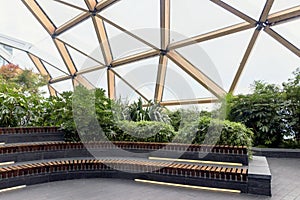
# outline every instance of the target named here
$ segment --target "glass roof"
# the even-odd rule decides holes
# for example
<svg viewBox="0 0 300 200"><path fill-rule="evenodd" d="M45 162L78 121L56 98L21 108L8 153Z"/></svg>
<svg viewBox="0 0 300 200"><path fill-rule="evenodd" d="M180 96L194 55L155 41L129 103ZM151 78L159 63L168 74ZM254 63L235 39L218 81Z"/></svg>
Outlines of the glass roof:
<svg viewBox="0 0 300 200"><path fill-rule="evenodd" d="M155 100L165 105L173 106L179 104L192 103L204 103L218 98L229 92L236 94L249 93L250 87L254 80L261 80L271 83L280 83L287 80L295 69L300 66L300 5L299 0L193 0L186 1L176 0L22 0L2 0L0 8L0 63L11 62L25 68L31 68L38 72L40 67L44 67L43 73L48 73L51 78L48 84L59 93L64 91L73 90L73 79L88 87L100 87L105 89L110 98L122 98L130 101L140 97L147 100ZM12 8L17 15L11 14ZM12 52L4 48L11 47ZM43 64L38 66L38 60Z"/></svg>

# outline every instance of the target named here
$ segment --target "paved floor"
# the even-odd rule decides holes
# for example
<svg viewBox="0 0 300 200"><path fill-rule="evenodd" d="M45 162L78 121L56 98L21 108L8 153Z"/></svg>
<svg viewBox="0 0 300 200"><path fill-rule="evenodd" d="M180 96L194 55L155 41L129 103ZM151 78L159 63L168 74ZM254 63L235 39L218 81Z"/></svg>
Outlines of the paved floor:
<svg viewBox="0 0 300 200"><path fill-rule="evenodd" d="M248 200L252 200L256 199L261 200L300 200L300 159L285 159L269 158L268 161L270 165L273 177L272 184L272 188L273 198L267 197L243 194L236 194L204 191L200 190L175 188L173 187L161 186L137 183L129 180L107 179L70 180L68 181L55 182L31 186L19 190L0 194L0 200L31 200L35 199L42 200L112 200L120 199L125 200L138 200L142 199L145 200L151 199L160 200L178 200L182 199L187 200L200 200L204 199L217 200L239 200L243 199Z"/></svg>

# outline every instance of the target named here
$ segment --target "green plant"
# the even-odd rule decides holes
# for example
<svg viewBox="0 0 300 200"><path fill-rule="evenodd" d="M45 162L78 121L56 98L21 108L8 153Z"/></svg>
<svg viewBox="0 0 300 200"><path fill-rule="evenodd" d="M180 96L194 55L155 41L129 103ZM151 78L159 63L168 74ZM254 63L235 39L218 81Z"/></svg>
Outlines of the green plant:
<svg viewBox="0 0 300 200"><path fill-rule="evenodd" d="M81 140L85 141L100 140L104 140L105 134L110 132L115 129L114 121L111 107L112 103L110 99L105 96L105 90L101 89L88 90L82 86L78 86L74 92L73 101L73 110L74 118Z"/></svg>
<svg viewBox="0 0 300 200"><path fill-rule="evenodd" d="M23 70L18 66L13 64L8 64L0 67L0 126L10 127L19 126L28 126L35 125L38 120L39 116L42 111L41 103L44 99L39 91L39 87L46 84L46 78L27 69Z"/></svg>
<svg viewBox="0 0 300 200"><path fill-rule="evenodd" d="M150 121L138 121L138 122L123 120L124 121L119 121L117 125L118 129L116 131L108 133L107 135L110 140L115 141L133 141L138 142L136 141L143 142L171 142L174 136L175 136L175 132L172 126L168 124L162 123L164 122Z"/></svg>
<svg viewBox="0 0 300 200"><path fill-rule="evenodd" d="M191 108L187 109L178 109L174 111L168 110L167 113L170 119L170 124L174 127L175 131L178 131L188 123L192 122L196 120L200 117L212 117L212 113L208 111L202 110L200 111L196 108Z"/></svg>
<svg viewBox="0 0 300 200"><path fill-rule="evenodd" d="M264 82L257 81L254 85L254 90L253 94L244 95L232 96L227 100L227 106L231 109L228 109L227 120L244 123L248 127L252 129L254 133L254 145L265 145L271 147L276 147L282 142L284 135L288 135L289 133L287 130L285 119L285 102L283 96L279 87L275 85L263 83Z"/></svg>
<svg viewBox="0 0 300 200"><path fill-rule="evenodd" d="M138 121L157 121L166 123L170 123L170 119L165 108L156 103L154 103L151 101L147 102L143 102L141 98L139 98L138 101L134 102L131 104L126 103L122 103L120 99L114 102L112 107L115 118L115 119L119 120Z"/></svg>
<svg viewBox="0 0 300 200"><path fill-rule="evenodd" d="M300 68L297 69L297 70L293 72L294 77L288 80L288 82L283 83L283 87L284 97L286 105L286 123L290 133L294 136L296 140L300 141Z"/></svg>
<svg viewBox="0 0 300 200"><path fill-rule="evenodd" d="M201 144L212 144L210 145L219 144L226 145L243 146L247 146L249 149L252 145L253 132L243 124L235 122L231 122L227 120L222 120L214 119L204 116L206 117L201 117L196 121L190 123L180 130L176 139L177 141L186 143Z"/></svg>
<svg viewBox="0 0 300 200"><path fill-rule="evenodd" d="M28 69L22 69L17 65L12 64L8 64L1 67L0 68L0 81L1 79L0 88L0 92L5 92L10 89L21 92L25 94L35 95L39 95L41 93L39 89L42 85L43 86L47 84L47 77L33 72L32 70Z"/></svg>
<svg viewBox="0 0 300 200"><path fill-rule="evenodd" d="M26 125L26 119L28 119L28 115L29 115L27 107L27 98L23 95L20 93L11 91L8 93L0 93L0 126L5 127L14 127L19 126Z"/></svg>

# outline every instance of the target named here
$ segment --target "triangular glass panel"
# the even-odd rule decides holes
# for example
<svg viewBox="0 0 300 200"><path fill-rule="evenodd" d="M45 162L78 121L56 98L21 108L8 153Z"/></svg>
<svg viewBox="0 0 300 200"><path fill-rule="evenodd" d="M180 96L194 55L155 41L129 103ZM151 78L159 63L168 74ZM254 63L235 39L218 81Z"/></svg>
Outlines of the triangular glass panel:
<svg viewBox="0 0 300 200"><path fill-rule="evenodd" d="M244 31L222 37L207 41L201 43L188 46L177 50L183 57L187 59L196 67L226 91L229 91L230 86L241 61L247 48L249 42L253 33L253 29Z"/></svg>
<svg viewBox="0 0 300 200"><path fill-rule="evenodd" d="M281 11L287 9L297 6L300 6L300 4L299 0L275 0L271 9L270 14Z"/></svg>
<svg viewBox="0 0 300 200"><path fill-rule="evenodd" d="M170 60L168 60L167 70L163 95L163 101L182 100L189 100L194 99L201 98L216 97L212 94L199 83L190 76L178 66L173 62Z"/></svg>
<svg viewBox="0 0 300 200"><path fill-rule="evenodd" d="M100 14L101 15L117 24L128 31L134 32L137 35L143 39L156 46L156 47L160 47L160 10L159 1L139 0L140 1L132 0L128 0L126 1L120 1L108 8L102 11ZM128 12L124 12L124 10L128 10ZM130 10L127 9L130 8Z"/></svg>
<svg viewBox="0 0 300 200"><path fill-rule="evenodd" d="M0 44L3 49L4 47L4 50L8 50L10 48L15 48L26 51L33 46L32 44L15 38L8 36L9 35L0 34Z"/></svg>
<svg viewBox="0 0 300 200"><path fill-rule="evenodd" d="M36 68L34 64L31 60L26 52L15 49L12 49L12 56L10 61L14 64L18 65L21 69L29 69L34 71L32 72L39 73L38 69Z"/></svg>
<svg viewBox="0 0 300 200"><path fill-rule="evenodd" d="M73 80L73 82L76 88L79 85L81 85L87 89L89 90L94 89L95 89L95 86L88 80L87 79L87 78L81 75L77 75Z"/></svg>
<svg viewBox="0 0 300 200"><path fill-rule="evenodd" d="M102 65L101 63L97 62L96 61L96 60L90 58L80 52L75 49L68 46L67 45L68 52L69 52L74 63L78 71L89 68Z"/></svg>
<svg viewBox="0 0 300 200"><path fill-rule="evenodd" d="M83 74L81 75L86 78L86 80L90 82L93 85L98 88L101 88L105 90L107 95L107 88L108 90L107 83L107 68L103 68L105 69L95 70L95 71Z"/></svg>
<svg viewBox="0 0 300 200"><path fill-rule="evenodd" d="M170 106L169 105L167 106L168 110L175 111L181 109L185 110L189 110L206 111L211 111L216 110L216 105L219 105L216 103L204 103L206 104L202 103L204 104L184 104L180 105Z"/></svg>
<svg viewBox="0 0 300 200"><path fill-rule="evenodd" d="M64 63L60 54L54 43L54 41L50 38L52 37L47 37L29 49L29 51L51 64L58 67L63 71L66 73L69 73L67 68Z"/></svg>
<svg viewBox="0 0 300 200"><path fill-rule="evenodd" d="M105 22L106 31L107 31L108 38L112 51L112 52L114 59L117 59L132 55L149 50L152 48L148 46L147 45L117 28L108 23Z"/></svg>
<svg viewBox="0 0 300 200"><path fill-rule="evenodd" d="M34 16L28 10L26 6L20 1L6 1L2 1L0 8L1 18L0 16L0 41L1 39L2 34L4 34L12 39L9 41L15 44L11 44L15 47L20 47L18 48L24 49L24 44L17 44L20 42L14 43L14 39L19 39L34 44L45 37L49 37L48 33ZM12 18L12 9L14 14Z"/></svg>
<svg viewBox="0 0 300 200"><path fill-rule="evenodd" d="M87 9L86 10L88 9L84 1L78 0L60 0L62 1L73 5L79 7L83 9Z"/></svg>
<svg viewBox="0 0 300 200"><path fill-rule="evenodd" d="M224 0L224 2L238 10L252 18L256 20L258 20L264 8L266 1L262 1L244 0Z"/></svg>
<svg viewBox="0 0 300 200"><path fill-rule="evenodd" d="M77 9L55 1L43 0L37 0L38 3L55 25L58 27L62 25L68 21L72 19L78 15L82 13L82 11Z"/></svg>
<svg viewBox="0 0 300 200"><path fill-rule="evenodd" d="M274 30L283 37L291 43L300 49L300 28L299 30L300 24L300 19L285 23L283 23L272 27L273 31Z"/></svg>
<svg viewBox="0 0 300 200"><path fill-rule="evenodd" d="M59 35L59 38L67 44L81 51L102 63L104 63L104 61L102 53L97 36L95 30L92 20L93 19L87 19L69 30Z"/></svg>
<svg viewBox="0 0 300 200"><path fill-rule="evenodd" d="M206 33L239 23L244 22L242 19L225 10L219 6L209 1L202 1L196 0L182 1L178 0L176 1L171 1L171 42L175 42L181 40L185 37L188 38Z"/></svg>
<svg viewBox="0 0 300 200"><path fill-rule="evenodd" d="M292 72L296 70L297 66L299 68L300 58L294 54L271 37L267 33L262 32L257 41L252 53L249 58L249 59L241 76L234 94L246 94L251 92L251 86L254 82L260 80L272 84L280 84L288 80L292 76Z"/></svg>
<svg viewBox="0 0 300 200"><path fill-rule="evenodd" d="M0 55L1 59L0 59L1 61L0 66L2 63L2 61L10 61L12 56L13 50L13 48L0 44Z"/></svg>
<svg viewBox="0 0 300 200"><path fill-rule="evenodd" d="M114 70L124 79L131 85L148 99L148 100L152 100L154 98L154 94L156 83L157 71L159 63L159 59L160 58L157 57L153 58L143 60L118 67L114 68Z"/></svg>
<svg viewBox="0 0 300 200"><path fill-rule="evenodd" d="M51 85L57 92L62 93L64 92L73 91L73 84L71 79L63 81L62 81L55 83L51 84Z"/></svg>
<svg viewBox="0 0 300 200"><path fill-rule="evenodd" d="M67 76L69 74L62 72L64 71L62 71L57 67L55 65L55 67L46 62L42 61L43 64L48 72L52 78L55 78L63 76Z"/></svg>
<svg viewBox="0 0 300 200"><path fill-rule="evenodd" d="M144 99L133 89L121 79L117 77L116 78L116 99L121 101L123 103L132 103L136 101L140 98L142 98L143 101Z"/></svg>

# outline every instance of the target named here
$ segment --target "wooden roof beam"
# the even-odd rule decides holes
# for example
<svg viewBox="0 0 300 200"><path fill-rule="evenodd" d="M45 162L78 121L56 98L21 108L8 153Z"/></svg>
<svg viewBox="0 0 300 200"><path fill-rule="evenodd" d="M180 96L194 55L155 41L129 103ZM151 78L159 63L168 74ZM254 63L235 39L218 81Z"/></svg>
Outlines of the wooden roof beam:
<svg viewBox="0 0 300 200"><path fill-rule="evenodd" d="M45 29L50 35L53 35L56 29L56 27L54 24L47 15L44 11L36 1L37 0L22 0L23 2L26 6L36 18Z"/></svg>
<svg viewBox="0 0 300 200"><path fill-rule="evenodd" d="M218 85L214 82L202 72L188 61L178 53L174 51L169 51L167 54L168 58L170 59L177 65L193 78L198 82L204 87L217 97L219 98L223 97L226 93L224 89L223 89Z"/></svg>

